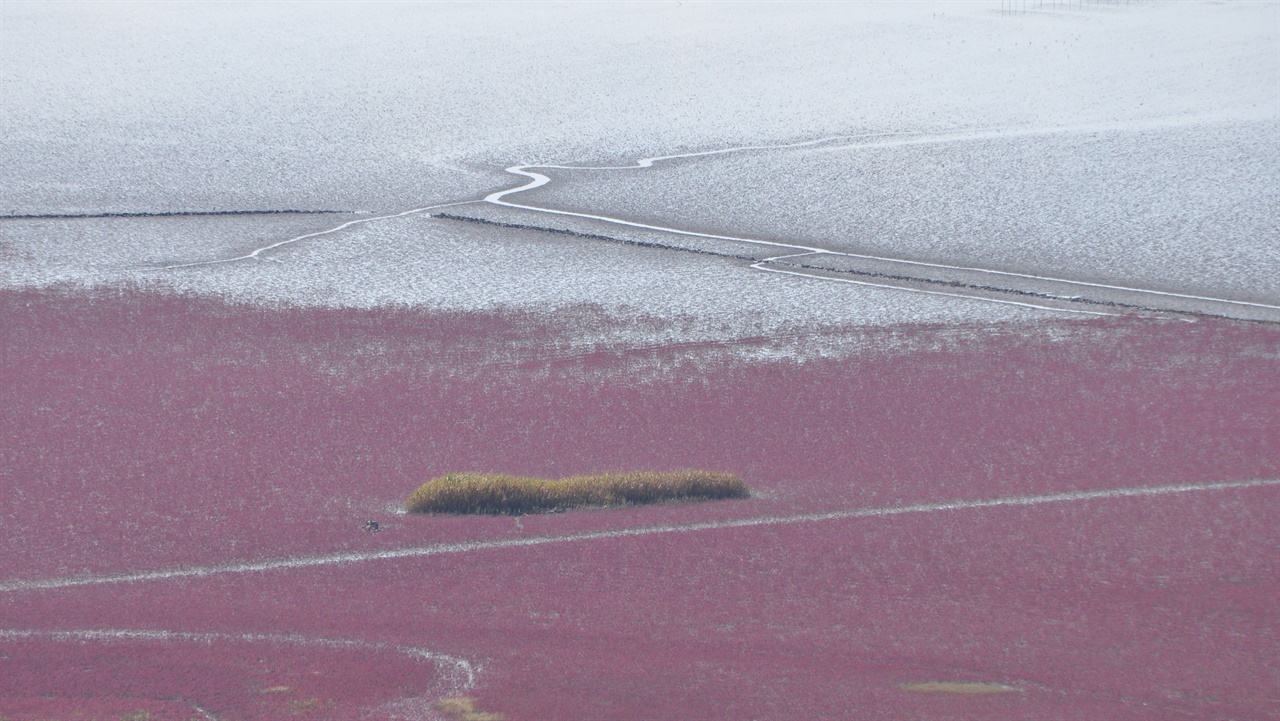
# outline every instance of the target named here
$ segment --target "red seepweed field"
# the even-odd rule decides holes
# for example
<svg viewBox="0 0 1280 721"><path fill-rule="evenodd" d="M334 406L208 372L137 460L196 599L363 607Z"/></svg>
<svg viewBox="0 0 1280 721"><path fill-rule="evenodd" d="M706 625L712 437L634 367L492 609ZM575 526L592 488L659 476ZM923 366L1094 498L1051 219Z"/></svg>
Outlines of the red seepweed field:
<svg viewBox="0 0 1280 721"><path fill-rule="evenodd" d="M319 719L464 718L436 702L466 696L475 710L515 721L642 719L1064 719L1268 718L1280 713L1280 498L1280 330L1258 324L1127 319L968 329L900 327L889 338L850 328L845 356L751 360L750 344L580 348L574 334L619 323L588 308L554 316L264 308L141 292L0 291L0 522L0 716L10 719ZM705 468L740 474L754 490L749 499L512 517L406 516L396 511L416 486L443 473L468 470L550 477L609 471Z"/></svg>

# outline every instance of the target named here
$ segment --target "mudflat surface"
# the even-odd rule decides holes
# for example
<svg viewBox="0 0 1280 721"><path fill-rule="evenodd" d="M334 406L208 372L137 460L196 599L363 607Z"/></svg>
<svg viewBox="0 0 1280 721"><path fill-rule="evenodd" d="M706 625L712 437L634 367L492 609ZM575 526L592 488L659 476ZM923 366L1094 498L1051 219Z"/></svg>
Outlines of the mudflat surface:
<svg viewBox="0 0 1280 721"><path fill-rule="evenodd" d="M1148 3L1113 8L1095 3L1013 15L991 2L836 5L658 5L643 3L605 6L392 4L327 7L322 13L302 5L72 5L14 0L4 6L6 132L0 139L5 213L334 207L373 211L401 210L504 185L500 168L519 162L615 159L844 133L1080 123L1241 111L1275 113L1275 8L1268 4Z"/></svg>
<svg viewBox="0 0 1280 721"><path fill-rule="evenodd" d="M1207 118L1199 122L1140 122L1042 128L1017 126L939 134L853 136L817 145L658 161L653 167L613 170L548 169L552 183L509 198L514 202L687 230L896 258L1278 304L1280 288L1271 270L1279 265L1274 208L1280 203L1275 176L1280 163L1280 125L1273 120L1226 121Z"/></svg>
<svg viewBox="0 0 1280 721"><path fill-rule="evenodd" d="M471 203L525 182L502 169L522 164L627 165L640 158L788 144L835 136L887 138L880 146L724 156L619 174L556 173L552 185L507 200L545 198L585 212L613 212L678 228L724 229L902 257L1096 280L1274 304L1276 178L1276 7L1265 3L1054 3L1015 13L995 2L822 5L667 5L584 6L399 4L353 7L191 5L182 11L145 6L15 2L4 6L6 131L0 139L1 216L313 209L358 212L341 218L298 216L0 220L0 286L149 285L258 302L335 306L411 305L439 310L544 310L595 301L614 314L685 315L687 341L726 340L780 331L789 317L799 324L974 322L1028 318L1027 307L829 282L844 270L787 273L602 249L601 243L535 243L489 227L441 228L413 212L438 204Z"/></svg>
<svg viewBox="0 0 1280 721"><path fill-rule="evenodd" d="M1059 718L1082 711L1121 720L1187 715L1263 718L1273 710L1276 577L1276 334L1266 326L1218 322L1074 321L1031 329L912 327L873 342L853 328L863 350L828 359L750 360L721 346L555 348L564 331L554 316L436 315L414 311L275 310L163 295L5 292L7 386L3 405L6 571L0 582L4 654L0 698L23 721L58 713L117 714L119 689L155 718L186 718L196 706L220 718L275 718L290 709L318 718L398 718L427 713L437 698L465 695L509 719L766 718L923 715L994 719ZM648 467L710 467L741 473L758 492L748 500L509 518L407 517L394 509L423 478L460 468L549 475ZM986 684L987 694L938 691L929 682ZM360 680L366 657L387 668L374 684ZM607 321L583 311L573 329ZM376 535L359 530L369 518L384 524Z"/></svg>

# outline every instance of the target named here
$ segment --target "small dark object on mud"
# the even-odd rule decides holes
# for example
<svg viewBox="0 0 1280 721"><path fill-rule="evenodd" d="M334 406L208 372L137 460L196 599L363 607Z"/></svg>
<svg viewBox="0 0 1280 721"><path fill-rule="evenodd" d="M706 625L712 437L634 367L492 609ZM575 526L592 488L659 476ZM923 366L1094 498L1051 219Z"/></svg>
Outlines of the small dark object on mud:
<svg viewBox="0 0 1280 721"><path fill-rule="evenodd" d="M364 523L362 529L368 532L379 532L381 529L380 525L377 521L369 520Z"/></svg>

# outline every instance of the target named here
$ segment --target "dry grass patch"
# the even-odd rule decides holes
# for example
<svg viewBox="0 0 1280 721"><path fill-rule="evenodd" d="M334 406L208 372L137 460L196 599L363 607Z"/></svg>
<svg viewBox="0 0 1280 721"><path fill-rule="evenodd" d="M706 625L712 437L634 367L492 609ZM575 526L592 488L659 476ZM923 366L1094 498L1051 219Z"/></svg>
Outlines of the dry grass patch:
<svg viewBox="0 0 1280 721"><path fill-rule="evenodd" d="M749 490L741 479L732 474L693 470L685 471L612 473L572 477L556 480L481 473L448 474L428 481L411 495L406 505L408 511L418 513L490 514L519 514L551 512L581 507L604 507L677 501L689 501L749 497Z"/></svg>
<svg viewBox="0 0 1280 721"><path fill-rule="evenodd" d="M900 688L907 691L933 693L977 694L1006 693L1020 691L1017 687L996 683L964 682L934 682L905 683L900 685Z"/></svg>

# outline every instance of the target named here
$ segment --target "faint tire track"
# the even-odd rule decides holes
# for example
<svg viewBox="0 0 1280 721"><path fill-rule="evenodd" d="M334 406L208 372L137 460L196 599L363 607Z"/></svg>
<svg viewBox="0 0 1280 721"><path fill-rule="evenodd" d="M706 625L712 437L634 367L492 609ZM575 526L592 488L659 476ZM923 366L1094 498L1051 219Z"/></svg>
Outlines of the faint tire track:
<svg viewBox="0 0 1280 721"><path fill-rule="evenodd" d="M356 219L329 229L309 233L273 243L259 248L247 254L235 257L161 266L159 270L170 270L229 263L247 260L262 259L261 254L290 244L339 232L353 226L385 220L397 219L433 210L470 204L476 202L468 200L432 205L392 214Z"/></svg>
<svg viewBox="0 0 1280 721"><path fill-rule="evenodd" d="M91 213L41 214L22 214L0 215L0 220L83 219L103 219L120 218L124 219L147 218L261 215L308 215L331 214L360 214L360 211L338 210L269 209L265 210L186 211L158 212L113 212Z"/></svg>
<svg viewBox="0 0 1280 721"><path fill-rule="evenodd" d="M454 554L481 550L532 547L553 544L736 528L771 526L861 518L893 517L898 515L1019 506L1034 506L1059 503L1154 496L1280 486L1280 479L1254 479L1250 480L1178 485L1134 487L925 503L897 506L861 508L783 516L768 516L664 526L648 526L554 536L543 536L451 543L376 551L335 553L319 556L201 566L110 575L97 575L0 582L0 594L97 585L210 577L228 574L253 573Z"/></svg>
<svg viewBox="0 0 1280 721"><path fill-rule="evenodd" d="M145 641L211 644L220 643L261 643L373 651L391 652L434 665L445 679L443 697L461 695L476 684L478 669L466 659L421 647L343 639L304 636L299 634L216 633L145 629L98 629L64 630L0 629L0 642L30 639L44 639L63 642L105 641L110 642ZM211 718L216 718L198 706L194 707Z"/></svg>

